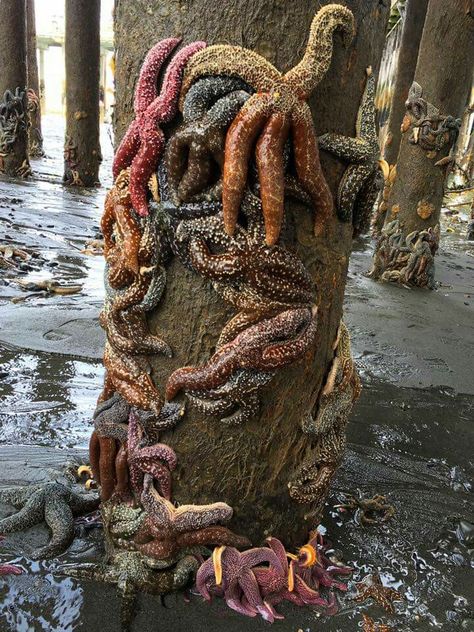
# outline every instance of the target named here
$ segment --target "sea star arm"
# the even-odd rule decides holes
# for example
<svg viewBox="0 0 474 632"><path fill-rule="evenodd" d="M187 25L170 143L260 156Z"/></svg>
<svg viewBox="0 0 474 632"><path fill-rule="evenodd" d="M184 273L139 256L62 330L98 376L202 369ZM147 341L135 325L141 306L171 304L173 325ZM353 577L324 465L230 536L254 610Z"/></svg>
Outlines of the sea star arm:
<svg viewBox="0 0 474 632"><path fill-rule="evenodd" d="M158 414L164 404L161 396L148 374L137 362L114 351L109 343L106 343L104 354L104 364L107 370L107 376L115 391L119 392L130 404L144 410L151 410Z"/></svg>
<svg viewBox="0 0 474 632"><path fill-rule="evenodd" d="M330 218L333 210L333 203L332 196L321 169L317 140L312 121L311 110L306 103L300 102L292 117L292 129L295 164L298 178L311 197L316 212L315 225L315 233L318 237L323 234L325 222Z"/></svg>
<svg viewBox="0 0 474 632"><path fill-rule="evenodd" d="M206 45L205 41L196 41L184 47L175 55L170 63L163 79L162 89L159 96L145 109L145 116L154 120L159 119L158 122L168 122L172 120L177 113L178 105L178 99L181 88L183 72L190 59L199 51L205 49Z"/></svg>
<svg viewBox="0 0 474 632"><path fill-rule="evenodd" d="M367 179L374 170L373 165L361 164L351 164L345 171L340 181L338 189L337 212L338 217L343 221L352 221L353 213L357 206L357 199Z"/></svg>
<svg viewBox="0 0 474 632"><path fill-rule="evenodd" d="M191 242L189 248L190 258L194 269L201 275L207 278L219 281L233 279L239 276L241 272L241 263L239 258L233 254L229 253L217 254L211 254L209 249L203 241L198 239Z"/></svg>
<svg viewBox="0 0 474 632"><path fill-rule="evenodd" d="M267 537L266 542L271 549L277 557L282 568L283 569L287 569L288 564L286 552L284 546L280 540L274 537Z"/></svg>
<svg viewBox="0 0 474 632"><path fill-rule="evenodd" d="M264 547L258 547L247 550L240 554L242 563L249 567L257 566L266 563L273 567L279 571L284 572L287 566L286 559L282 559L280 555L277 555L273 549Z"/></svg>
<svg viewBox="0 0 474 632"><path fill-rule="evenodd" d="M238 580L234 579L230 584L225 591L225 600L228 606L235 611L245 616L254 617L257 615L257 609L253 607L245 597Z"/></svg>
<svg viewBox="0 0 474 632"><path fill-rule="evenodd" d="M232 341L235 337L249 326L250 326L261 320L262 316L259 312L250 311L250 312L242 311L238 313L226 324L222 330L215 348L218 349Z"/></svg>
<svg viewBox="0 0 474 632"><path fill-rule="evenodd" d="M200 567L197 573L196 578L196 587L199 592L207 601L211 601L211 594L209 593L208 584L214 581L215 575L215 571L212 558L208 558Z"/></svg>
<svg viewBox="0 0 474 632"><path fill-rule="evenodd" d="M141 68L135 92L134 103L134 109L137 116L145 111L157 96L157 80L163 64L173 50L177 47L182 38L168 38L159 42L152 47L147 54Z"/></svg>
<svg viewBox="0 0 474 632"><path fill-rule="evenodd" d="M48 558L57 556L67 549L73 541L74 535L74 522L72 510L66 500L52 497L46 499L44 514L44 518L46 523L50 529L52 535L50 540L46 546L35 549L31 555L32 559Z"/></svg>
<svg viewBox="0 0 474 632"><path fill-rule="evenodd" d="M301 358L313 341L316 331L315 325L309 324L304 334L297 339L293 340L287 342L269 346L262 352L262 359L258 367L264 370L273 369L292 363Z"/></svg>
<svg viewBox="0 0 474 632"><path fill-rule="evenodd" d="M219 525L213 525L194 531L182 533L177 536L177 542L180 548L186 548L197 545L212 546L228 546L238 548L243 548L250 545L250 541L246 537L236 534L226 527Z"/></svg>
<svg viewBox="0 0 474 632"><path fill-rule="evenodd" d="M254 143L268 116L269 110L270 96L260 94L251 96L235 118L227 133L225 148L223 187L222 193L224 224L226 232L230 235L234 234L238 215L246 183L249 163Z"/></svg>
<svg viewBox="0 0 474 632"><path fill-rule="evenodd" d="M370 66L366 69L367 79L360 105L356 125L356 131L357 135L364 139L366 139L372 143L377 143L376 111L375 106L375 78L372 71Z"/></svg>
<svg viewBox="0 0 474 632"><path fill-rule="evenodd" d="M42 521L44 517L44 506L42 500L41 501L43 495L41 491L37 491L29 498L24 506L18 511L10 516L7 517L0 520L0 534L7 534L30 527Z"/></svg>
<svg viewBox="0 0 474 632"><path fill-rule="evenodd" d="M23 573L23 569L17 566L9 564L0 564L0 576L13 575L19 575Z"/></svg>
<svg viewBox="0 0 474 632"><path fill-rule="evenodd" d="M144 217L148 215L147 184L150 178L155 171L160 157L163 151L165 144L165 139L164 134L161 129L157 128L155 121L148 118L144 125L140 131L140 137L141 143L140 148L133 160L130 173L130 194L133 206L138 215Z"/></svg>
<svg viewBox="0 0 474 632"><path fill-rule="evenodd" d="M193 390L213 388L224 383L234 368L238 367L238 359L235 351L225 348L221 348L205 365L194 367L183 367L173 372L168 380L166 388L166 397L168 401L172 400L180 390L185 389Z"/></svg>
<svg viewBox="0 0 474 632"><path fill-rule="evenodd" d="M221 502L205 505L181 505L174 513L172 520L174 529L179 533L197 530L212 526L219 522L227 522L231 519L233 511L231 507L225 503Z"/></svg>
<svg viewBox="0 0 474 632"><path fill-rule="evenodd" d="M329 152L344 160L351 162L362 162L371 158L372 150L367 142L360 138L354 138L332 133L327 133L318 137L318 141L319 149Z"/></svg>
<svg viewBox="0 0 474 632"><path fill-rule="evenodd" d="M184 121L193 121L202 118L213 106L216 102L230 93L242 91L248 93L250 89L248 85L237 77L216 76L212 77L203 77L192 84L184 100L182 113Z"/></svg>
<svg viewBox="0 0 474 632"><path fill-rule="evenodd" d="M100 475L101 497L103 501L108 500L113 493L115 486L115 460L117 453L116 441L114 439L102 437L100 440L100 445L99 468Z"/></svg>
<svg viewBox="0 0 474 632"><path fill-rule="evenodd" d="M256 609L259 614L267 621L272 623L274 619L272 610L265 604L262 598L257 581L250 568L245 568L240 572L239 583L246 598L251 607Z"/></svg>
<svg viewBox="0 0 474 632"><path fill-rule="evenodd" d="M289 118L285 115L280 113L276 113L271 115L264 127L256 146L256 158L259 177L263 214L265 222L266 244L271 245L275 244L278 239L284 215L284 195L285 187L283 150L288 136L290 124Z"/></svg>
<svg viewBox="0 0 474 632"><path fill-rule="evenodd" d="M195 195L205 189L210 180L212 169L212 163L207 150L203 145L199 145L195 143L190 144L186 169L179 183L177 191L179 201L188 201Z"/></svg>
<svg viewBox="0 0 474 632"><path fill-rule="evenodd" d="M213 45L198 53L190 60L185 72L180 99L180 108L181 110L187 93L194 81L204 76L215 75L226 75L240 78L255 90L264 91L270 90L274 82L281 80L281 74L273 65L260 55L253 51L236 46L222 45Z"/></svg>
<svg viewBox="0 0 474 632"><path fill-rule="evenodd" d="M133 121L128 128L120 143L118 148L114 156L112 170L114 180L116 179L120 172L130 166L134 157L138 151L140 146L140 139L137 121Z"/></svg>
<svg viewBox="0 0 474 632"><path fill-rule="evenodd" d="M331 61L333 48L333 35L335 30L342 30L346 44L351 42L355 32L355 26L353 14L347 7L339 4L330 4L323 7L314 17L311 25L309 37L304 56L300 62L284 75L284 81L290 85L303 98L307 98L321 80L328 70Z"/></svg>
<svg viewBox="0 0 474 632"><path fill-rule="evenodd" d="M369 230L375 205L381 189L379 173L374 171L373 175L369 176L360 190L353 213L354 237L365 233Z"/></svg>

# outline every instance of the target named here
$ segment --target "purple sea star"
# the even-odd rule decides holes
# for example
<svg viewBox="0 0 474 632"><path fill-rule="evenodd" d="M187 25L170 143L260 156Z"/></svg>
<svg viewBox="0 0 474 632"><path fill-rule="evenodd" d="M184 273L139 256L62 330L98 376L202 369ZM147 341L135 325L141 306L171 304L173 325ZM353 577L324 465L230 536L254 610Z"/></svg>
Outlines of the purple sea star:
<svg viewBox="0 0 474 632"><path fill-rule="evenodd" d="M133 490L138 499L139 499L143 491L143 484L145 473L150 474L153 478L159 482L161 494L169 500L171 496L171 471L175 469L177 462L177 458L173 449L165 444L159 443L147 446L142 445L143 436L143 432L136 414L132 410L129 415L128 430L128 438L127 442L128 450L128 462L130 481Z"/></svg>

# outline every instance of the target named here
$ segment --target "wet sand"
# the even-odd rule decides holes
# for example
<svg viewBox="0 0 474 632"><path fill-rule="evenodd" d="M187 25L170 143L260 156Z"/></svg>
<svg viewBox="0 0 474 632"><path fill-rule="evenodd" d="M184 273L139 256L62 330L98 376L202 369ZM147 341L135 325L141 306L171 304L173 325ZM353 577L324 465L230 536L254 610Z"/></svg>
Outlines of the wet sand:
<svg viewBox="0 0 474 632"><path fill-rule="evenodd" d="M474 512L472 497L474 380L472 376L474 287L474 245L463 238L464 225L458 224L453 233L444 233L437 263L438 290L430 292L377 284L363 275L370 266L371 239L357 240L351 261L345 312L364 389L349 425L349 448L326 508L323 524L331 541L355 570L355 581L378 569L385 584L401 590L407 598L396 605L397 614L392 617L370 602L354 607L354 580L337 616L321 618L315 610L277 606L286 618L273 624L281 632L352 631L361 630L361 611L393 625L395 631L474 630L473 600ZM46 120L46 147L52 158L33 162L36 178L23 184L0 179L0 242L36 249L46 261L21 276L28 280L52 279L83 284L81 292L70 296L32 296L20 302L10 302L28 295L10 279L0 285L0 395L4 403L0 412L0 487L47 479L68 460L85 460L92 413L103 376L101 357L103 336L97 320L102 301L103 259L79 253L87 240L96 238L106 187L91 191L65 190L60 184L62 132L57 119ZM28 573L0 578L0 631L119 630L119 605L114 587L72 580L59 574L60 564L101 559L100 531L80 532L71 549L58 560L36 563L21 555L48 537L44 528L36 528L0 541L0 562L18 562ZM180 593L163 599L142 595L134 628L143 632L162 630L177 632L267 630L269 625L259 619L242 618L217 601L209 605L193 594L188 603ZM384 493L396 511L395 517L382 526L361 527L350 513L339 513L333 506L358 489L366 497ZM104 128L103 149L105 157L102 180L107 186L112 148ZM0 506L0 517L12 510Z"/></svg>

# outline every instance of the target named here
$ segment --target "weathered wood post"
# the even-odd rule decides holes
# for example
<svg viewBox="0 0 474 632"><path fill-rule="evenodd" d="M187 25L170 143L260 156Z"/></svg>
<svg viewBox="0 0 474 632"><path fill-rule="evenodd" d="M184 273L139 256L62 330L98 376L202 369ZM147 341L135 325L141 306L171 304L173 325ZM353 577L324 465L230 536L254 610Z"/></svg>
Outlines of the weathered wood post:
<svg viewBox="0 0 474 632"><path fill-rule="evenodd" d="M100 54L100 0L66 0L66 18L65 49L66 71L66 133L64 151L64 182L69 185L86 186L90 187L97 184L101 156L99 136L99 76Z"/></svg>
<svg viewBox="0 0 474 632"><path fill-rule="evenodd" d="M439 220L444 188L446 158L455 140L462 112L470 89L474 51L474 18L467 2L457 0L447 3L440 0L430 0L424 26L414 79L415 83L410 92L408 110L403 123L404 131L397 160L396 172L387 202L386 221L375 251L372 278L424 287L434 287L434 256L439 242ZM440 47L441 40L450 44Z"/></svg>
<svg viewBox="0 0 474 632"><path fill-rule="evenodd" d="M1 61L0 79L0 171L11 176L25 177L31 172L28 160L27 105L26 87L27 83L26 48L26 11L25 0L12 0L12 2L0 2L0 57Z"/></svg>
<svg viewBox="0 0 474 632"><path fill-rule="evenodd" d="M300 543L319 518L327 486L336 465L328 463L327 470L331 473L310 500L300 503L290 497L288 484L296 478L302 462L317 458L318 441L303 432L302 426L310 413L317 411L321 392L334 356L334 345L342 313L342 303L352 239L352 226L331 220L327 237L314 237L312 227L312 212L299 203L287 201L287 223L283 238L286 246L300 258L311 276L318 313L317 335L313 346L296 365L281 370L261 394L260 413L250 422L236 427L209 419L188 403L183 421L171 432L164 433L159 439L175 448L179 463L173 474L174 497L181 502L207 503L222 499L234 508L232 528L248 536L256 545L269 533L280 537L289 545ZM293 67L302 56L306 45L308 29L318 5L304 0L281 4L263 0L214 4L199 0L178 7L174 2L163 2L153 7L141 0L133 3L120 1L116 4L115 19L117 66L116 135L119 142L132 118L133 94L140 67L148 50L160 39L180 34L185 43L201 38L209 43L226 42L245 46L263 55L283 72ZM151 357L153 382L162 394L171 372L183 366L203 364L214 352L219 334L233 312L219 297L206 280L193 274L175 257L167 268L166 290L159 307L148 319L152 332L157 332L172 346L173 358ZM357 34L355 42L345 47L340 35L335 32L333 58L329 70L309 100L318 134L329 131L354 136L357 113L366 78L365 69L371 64L377 72L382 52L388 7L376 1L355 0L345 3L354 12ZM345 166L328 154L321 159L326 177L334 193Z"/></svg>
<svg viewBox="0 0 474 632"><path fill-rule="evenodd" d="M34 0L26 0L27 42L27 75L28 97L29 133L29 155L33 157L39 157L44 155L43 146L43 138L41 128L41 99L39 77L37 55L36 24L35 15L35 4Z"/></svg>

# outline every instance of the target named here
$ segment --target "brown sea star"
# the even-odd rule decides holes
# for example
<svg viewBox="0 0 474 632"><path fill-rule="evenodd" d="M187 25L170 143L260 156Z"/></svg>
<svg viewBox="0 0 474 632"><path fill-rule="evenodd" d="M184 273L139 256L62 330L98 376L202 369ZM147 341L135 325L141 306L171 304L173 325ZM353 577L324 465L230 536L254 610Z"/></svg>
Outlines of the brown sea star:
<svg viewBox="0 0 474 632"><path fill-rule="evenodd" d="M168 380L165 394L168 400L173 399L181 389L190 390L212 389L222 385L238 369L254 369L268 371L287 365L299 359L310 348L316 334L317 308L307 308L288 310L251 326L240 334L232 341L220 347L207 363L200 367L184 367L175 371Z"/></svg>
<svg viewBox="0 0 474 632"><path fill-rule="evenodd" d="M336 339L333 346L334 356L329 372L317 403L317 411L314 417L311 413L306 416L302 424L302 428L305 433L314 436L322 436L343 416L347 419L352 409L353 405L359 397L361 392L361 385L356 366L352 357L349 332L343 321L341 320Z"/></svg>
<svg viewBox="0 0 474 632"><path fill-rule="evenodd" d="M393 628L386 624L376 622L367 615L363 613L363 632L394 632Z"/></svg>
<svg viewBox="0 0 474 632"><path fill-rule="evenodd" d="M388 503L385 496L378 494L370 498L363 498L360 490L357 496L349 495L345 497L345 502L334 506L334 509L354 511L357 522L364 526L372 525L386 522L395 515L395 509L392 505Z"/></svg>
<svg viewBox="0 0 474 632"><path fill-rule="evenodd" d="M358 592L355 601L359 602L363 602L369 599L373 599L376 603L382 607L388 612L392 614L395 612L393 604L394 601L402 601L404 596L398 591L384 586L381 581L379 573L376 573L366 577L363 581L356 584L356 588Z"/></svg>

